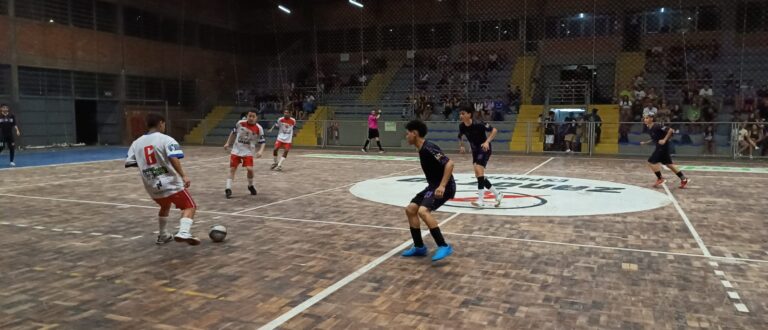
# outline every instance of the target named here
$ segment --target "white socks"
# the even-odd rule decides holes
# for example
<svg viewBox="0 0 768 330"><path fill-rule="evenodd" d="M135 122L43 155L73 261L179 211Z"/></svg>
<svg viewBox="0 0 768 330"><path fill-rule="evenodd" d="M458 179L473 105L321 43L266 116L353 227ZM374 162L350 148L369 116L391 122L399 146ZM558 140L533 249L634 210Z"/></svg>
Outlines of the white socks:
<svg viewBox="0 0 768 330"><path fill-rule="evenodd" d="M181 218L180 221L179 232L186 233L190 233L192 224L193 224L193 220L189 218Z"/></svg>
<svg viewBox="0 0 768 330"><path fill-rule="evenodd" d="M162 235L167 234L167 230L166 229L168 217L167 216L163 217L164 216L160 216L158 217L159 231L159 235Z"/></svg>
<svg viewBox="0 0 768 330"><path fill-rule="evenodd" d="M278 166L281 166L283 162L284 162L286 158L284 157L280 157L280 162L279 160Z"/></svg>
<svg viewBox="0 0 768 330"><path fill-rule="evenodd" d="M490 190L494 195L496 198L497 200L500 196L500 192L496 188L495 186L491 186Z"/></svg>
<svg viewBox="0 0 768 330"><path fill-rule="evenodd" d="M248 186L253 186L253 178L248 178Z"/></svg>
<svg viewBox="0 0 768 330"><path fill-rule="evenodd" d="M226 184L226 189L231 189L232 187L232 179L227 179Z"/></svg>
<svg viewBox="0 0 768 330"><path fill-rule="evenodd" d="M477 196L478 194L477 203L480 204L484 204L484 195L485 189L478 189L478 191Z"/></svg>

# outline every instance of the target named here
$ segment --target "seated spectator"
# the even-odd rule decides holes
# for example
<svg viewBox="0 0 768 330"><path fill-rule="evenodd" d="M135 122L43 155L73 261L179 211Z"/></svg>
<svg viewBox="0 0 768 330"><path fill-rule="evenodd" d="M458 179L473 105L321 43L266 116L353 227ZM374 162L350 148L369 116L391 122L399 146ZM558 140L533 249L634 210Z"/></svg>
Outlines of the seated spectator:
<svg viewBox="0 0 768 330"><path fill-rule="evenodd" d="M649 116L656 116L658 112L658 108L656 108L654 104L651 100L651 99L646 97L643 101L644 103L643 113L643 117Z"/></svg>
<svg viewBox="0 0 768 330"><path fill-rule="evenodd" d="M500 68L499 64L498 63L498 55L494 52L493 52L488 55L488 69L491 70L499 70Z"/></svg>
<svg viewBox="0 0 768 330"><path fill-rule="evenodd" d="M701 88L698 95L705 99L711 101L714 95L713 89L712 89L710 85L703 85L705 86Z"/></svg>
<svg viewBox="0 0 768 330"><path fill-rule="evenodd" d="M751 159L753 156L753 151L759 149L755 142L752 138L752 134L748 128L749 126L745 121L740 127L737 140L739 144L739 149L738 156L742 156L747 151L749 156Z"/></svg>
<svg viewBox="0 0 768 330"><path fill-rule="evenodd" d="M704 132L703 143L704 149L704 153L712 155L715 154L714 127L713 125L708 125L710 126L707 126Z"/></svg>
<svg viewBox="0 0 768 330"><path fill-rule="evenodd" d="M633 88L630 87L632 86L626 86L628 87L620 91L619 95L618 95L620 100L621 99L625 96L631 101L635 100L634 95Z"/></svg>
<svg viewBox="0 0 768 330"><path fill-rule="evenodd" d="M646 93L646 97L650 99L651 102L655 103L657 100L659 96L657 94L655 88L651 87L647 89Z"/></svg>
<svg viewBox="0 0 768 330"><path fill-rule="evenodd" d="M634 100L642 100L646 97L646 93L645 92L641 87L637 86L635 86L635 88L633 92Z"/></svg>

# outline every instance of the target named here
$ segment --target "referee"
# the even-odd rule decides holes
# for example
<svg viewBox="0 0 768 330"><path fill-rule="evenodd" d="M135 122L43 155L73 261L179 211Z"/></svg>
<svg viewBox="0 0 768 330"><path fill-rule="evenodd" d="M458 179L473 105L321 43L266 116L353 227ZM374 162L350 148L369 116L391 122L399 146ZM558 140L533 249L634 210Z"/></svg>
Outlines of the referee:
<svg viewBox="0 0 768 330"><path fill-rule="evenodd" d="M368 118L368 137L362 149L361 150L367 153L369 144L371 140L375 140L379 149L379 153L384 153L383 149L380 142L378 126L378 120L381 116L382 111L379 109L371 112Z"/></svg>
<svg viewBox="0 0 768 330"><path fill-rule="evenodd" d="M14 115L10 113L10 107L6 104L0 104L0 154L4 150L7 145L10 153L10 166L15 168L16 164L14 163L15 157L15 151L16 147L15 142L15 137L21 135L20 131L17 125L17 121Z"/></svg>

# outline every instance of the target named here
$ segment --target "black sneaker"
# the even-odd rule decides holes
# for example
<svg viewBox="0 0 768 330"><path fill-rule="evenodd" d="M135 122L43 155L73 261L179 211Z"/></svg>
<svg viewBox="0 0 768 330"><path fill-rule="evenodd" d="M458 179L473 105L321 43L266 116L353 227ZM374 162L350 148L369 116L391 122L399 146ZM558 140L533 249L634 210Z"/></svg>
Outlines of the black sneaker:
<svg viewBox="0 0 768 330"><path fill-rule="evenodd" d="M227 199L230 199L232 195L232 193L231 189L225 189L225 195Z"/></svg>
<svg viewBox="0 0 768 330"><path fill-rule="evenodd" d="M248 186L248 190L249 190L251 195L257 195L257 191L254 186L250 185L252 186Z"/></svg>

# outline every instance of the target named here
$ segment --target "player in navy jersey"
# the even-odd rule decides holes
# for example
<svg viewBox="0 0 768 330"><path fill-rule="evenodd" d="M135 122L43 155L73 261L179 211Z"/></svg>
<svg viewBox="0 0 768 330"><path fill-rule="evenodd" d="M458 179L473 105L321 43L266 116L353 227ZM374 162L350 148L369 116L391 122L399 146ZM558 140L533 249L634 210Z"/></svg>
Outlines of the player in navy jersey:
<svg viewBox="0 0 768 330"><path fill-rule="evenodd" d="M654 122L655 114L650 113L645 115L643 119L644 123L649 129L651 140L641 142L642 145L652 143L656 146L654 151L648 160L649 166L656 176L657 180L653 187L658 187L667 181L662 176L661 169L661 165L665 165L677 175L681 180L679 188L684 189L690 180L675 166L671 158L669 145L669 141L673 134L674 130L669 127Z"/></svg>
<svg viewBox="0 0 768 330"><path fill-rule="evenodd" d="M471 147L473 165L478 185L478 195L477 200L471 204L477 207L484 207L485 191L487 189L491 191L495 198L494 206L498 208L503 198L503 194L499 192L485 176L485 170L490 157L492 153L492 148L491 143L497 134L497 129L488 124L473 118L474 108L470 106L465 106L460 109L459 115L461 120L458 137L460 146L460 153L465 153L463 137L466 137Z"/></svg>
<svg viewBox="0 0 768 330"><path fill-rule="evenodd" d="M10 109L8 105L4 104L0 104L0 154L6 147L9 149L10 157L10 166L15 167L15 151L16 147L15 142L15 137L22 135L18 127L18 123L14 115L10 113Z"/></svg>
<svg viewBox="0 0 768 330"><path fill-rule="evenodd" d="M431 260L438 261L453 253L452 247L445 242L437 222L431 213L455 196L456 184L452 175L454 164L442 151L437 145L426 140L427 128L426 124L418 120L414 120L406 124L407 133L406 138L409 144L415 146L419 152L420 163L429 185L414 197L406 208L406 214L408 218L414 246L402 253L403 257L425 256L429 252L422 239L420 227L420 218L429 228L430 232L438 247Z"/></svg>

